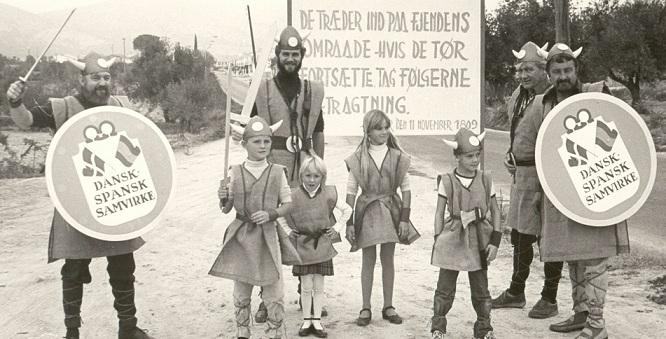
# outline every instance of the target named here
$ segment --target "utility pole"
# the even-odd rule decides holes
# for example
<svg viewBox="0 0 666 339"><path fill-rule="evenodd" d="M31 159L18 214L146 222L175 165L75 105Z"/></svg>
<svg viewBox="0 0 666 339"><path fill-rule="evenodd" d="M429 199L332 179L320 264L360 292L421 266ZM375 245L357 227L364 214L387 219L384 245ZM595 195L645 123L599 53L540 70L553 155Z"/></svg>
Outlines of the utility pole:
<svg viewBox="0 0 666 339"><path fill-rule="evenodd" d="M125 41L127 39L123 38L122 37L123 43L123 59L122 57L123 63L123 73L127 72L126 71L126 58Z"/></svg>
<svg viewBox="0 0 666 339"><path fill-rule="evenodd" d="M554 0L555 14L555 19L556 43L564 43L570 46L569 18L569 0Z"/></svg>

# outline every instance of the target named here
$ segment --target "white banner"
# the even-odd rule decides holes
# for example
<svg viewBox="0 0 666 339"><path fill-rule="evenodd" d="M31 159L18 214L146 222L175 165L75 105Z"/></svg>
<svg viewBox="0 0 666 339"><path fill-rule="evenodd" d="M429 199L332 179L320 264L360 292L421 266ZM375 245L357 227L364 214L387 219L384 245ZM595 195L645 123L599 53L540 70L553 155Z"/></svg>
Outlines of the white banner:
<svg viewBox="0 0 666 339"><path fill-rule="evenodd" d="M380 109L391 117L393 131L399 135L452 135L462 126L480 133L480 118L482 109L483 61L482 30L483 9L482 0L372 1L334 0L320 1L293 0L293 26L307 39L303 42L306 49L301 75L305 78L322 81L326 92L323 109L327 135L362 135L362 115L372 109Z"/></svg>

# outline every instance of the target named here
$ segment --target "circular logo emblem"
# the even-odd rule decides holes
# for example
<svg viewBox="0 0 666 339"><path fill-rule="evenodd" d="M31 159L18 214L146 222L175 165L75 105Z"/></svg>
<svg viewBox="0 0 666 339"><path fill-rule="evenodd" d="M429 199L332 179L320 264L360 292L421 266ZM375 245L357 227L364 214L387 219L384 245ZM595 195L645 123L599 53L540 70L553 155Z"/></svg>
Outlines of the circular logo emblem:
<svg viewBox="0 0 666 339"><path fill-rule="evenodd" d="M298 44L298 40L297 38L292 36L293 37L288 38L288 45L291 47L296 47Z"/></svg>
<svg viewBox="0 0 666 339"><path fill-rule="evenodd" d="M556 208L569 218L583 224L593 226L607 226L626 220L639 210L650 194L656 177L656 151L649 131L643 120L630 105L615 97L600 93L583 93L567 98L547 114L539 130L536 145L536 167L540 181L545 193Z"/></svg>
<svg viewBox="0 0 666 339"><path fill-rule="evenodd" d="M286 147L289 152L294 153L299 152L302 148L302 140L297 136L291 136L286 139Z"/></svg>
<svg viewBox="0 0 666 339"><path fill-rule="evenodd" d="M475 136L470 136L469 139L469 143L473 146L479 146L480 143L478 138Z"/></svg>
<svg viewBox="0 0 666 339"><path fill-rule="evenodd" d="M46 181L49 194L56 208L67 222L81 232L92 237L109 241L119 241L137 238L152 229L173 194L175 185L175 159L168 141L155 124L140 114L124 107L103 106L86 110L71 117L57 131L48 150L46 161Z"/></svg>
<svg viewBox="0 0 666 339"><path fill-rule="evenodd" d="M264 125L259 121L255 121L252 125L251 127L253 131L258 132L262 131L264 127Z"/></svg>

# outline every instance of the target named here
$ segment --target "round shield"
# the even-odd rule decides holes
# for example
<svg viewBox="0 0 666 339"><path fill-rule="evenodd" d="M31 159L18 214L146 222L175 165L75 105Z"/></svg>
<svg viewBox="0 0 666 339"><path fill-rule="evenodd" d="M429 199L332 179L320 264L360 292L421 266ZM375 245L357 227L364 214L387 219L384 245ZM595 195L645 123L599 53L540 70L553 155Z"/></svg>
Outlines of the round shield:
<svg viewBox="0 0 666 339"><path fill-rule="evenodd" d="M603 93L582 93L568 98L560 103L547 114L539 130L536 145L536 167L540 181L545 193L556 208L569 218L583 224L593 226L608 226L627 219L639 210L650 194L656 177L656 150L649 131L642 119L631 106L619 99Z"/></svg>
<svg viewBox="0 0 666 339"><path fill-rule="evenodd" d="M174 192L175 182L175 159L168 141L155 124L140 114L126 108L110 106L100 106L83 111L68 119L58 130L51 142L46 159L46 180L49 194L56 208L66 221L82 233L98 239L110 241L121 241L139 237L153 228Z"/></svg>

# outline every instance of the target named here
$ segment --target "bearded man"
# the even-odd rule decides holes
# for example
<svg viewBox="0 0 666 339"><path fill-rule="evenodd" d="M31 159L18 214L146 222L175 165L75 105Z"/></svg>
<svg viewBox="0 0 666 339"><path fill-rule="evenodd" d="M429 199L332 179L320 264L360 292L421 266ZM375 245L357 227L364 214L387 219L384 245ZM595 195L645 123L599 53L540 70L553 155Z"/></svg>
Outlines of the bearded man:
<svg viewBox="0 0 666 339"><path fill-rule="evenodd" d="M566 261L569 267L569 273L572 285L572 294L574 315L564 321L550 325L550 330L557 332L568 332L581 330L576 339L604 339L608 337L603 316L606 294L608 290L608 257L629 252L629 241L626 221L604 227L595 227L582 224L568 218L558 210L545 195L541 205L542 231L540 250L541 260L545 262ZM559 103L567 98L582 92L603 92L610 95L608 87L602 82L590 84L582 84L578 78L579 63L577 59L583 48L573 51L565 44L559 43L554 45L548 53L546 69L549 75L552 87L534 99L535 103L526 113L526 117L538 131L546 115Z"/></svg>
<svg viewBox="0 0 666 339"><path fill-rule="evenodd" d="M134 280L135 264L133 252L139 249L145 242L140 238L123 241L106 241L93 238L83 234L67 223L55 209L51 226L48 249L48 263L54 262L59 259L66 259L61 271L62 281L63 304L67 339L79 339L79 329L82 322L80 314L83 292L83 285L91 282L89 267L92 258L107 257L107 270L119 322L118 339L148 339L153 338L137 327L136 309L134 302ZM17 81L11 84L6 94L10 104L10 116L17 126L24 129L32 127L48 127L56 131L72 116L84 110L98 106L108 105L125 107L130 105L127 96L110 96L111 78L110 67L116 59L106 60L97 54L91 53L81 60L68 60L81 71L79 82L79 94L62 98L51 98L47 104L27 109L21 101L27 88L25 81Z"/></svg>

